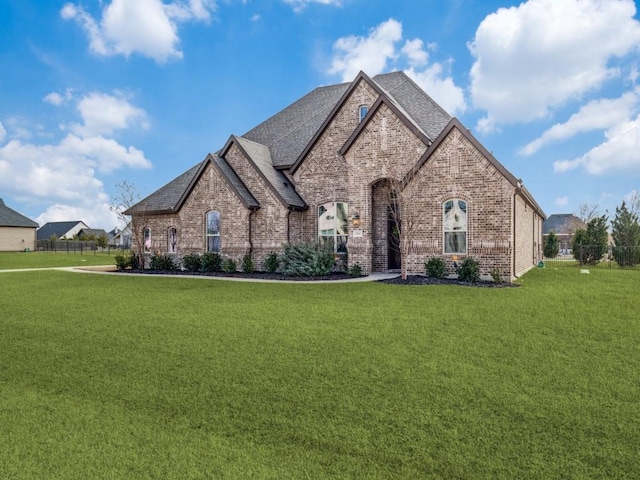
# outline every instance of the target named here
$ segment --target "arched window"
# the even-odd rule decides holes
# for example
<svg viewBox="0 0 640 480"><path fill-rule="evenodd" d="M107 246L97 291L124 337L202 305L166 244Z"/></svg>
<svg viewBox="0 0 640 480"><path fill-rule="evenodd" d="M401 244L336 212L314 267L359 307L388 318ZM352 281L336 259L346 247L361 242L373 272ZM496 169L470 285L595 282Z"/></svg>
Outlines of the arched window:
<svg viewBox="0 0 640 480"><path fill-rule="evenodd" d="M152 242L151 235L151 231L150 227L145 227L143 231L143 236L144 252L147 252L145 253L151 252Z"/></svg>
<svg viewBox="0 0 640 480"><path fill-rule="evenodd" d="M177 245L177 230L175 227L171 227L168 229L167 242L167 252L170 253L176 253Z"/></svg>
<svg viewBox="0 0 640 480"><path fill-rule="evenodd" d="M335 252L342 253L346 253L346 247L348 235L348 204L344 202L328 202L318 206L318 232L319 240L324 241L331 241Z"/></svg>
<svg viewBox="0 0 640 480"><path fill-rule="evenodd" d="M217 211L209 211L206 215L206 251L220 253L220 213Z"/></svg>
<svg viewBox="0 0 640 480"><path fill-rule="evenodd" d="M368 112L368 106L365 105L361 105L358 110L359 120L360 122L364 119Z"/></svg>
<svg viewBox="0 0 640 480"><path fill-rule="evenodd" d="M443 222L444 244L444 253L449 253L453 254L457 253L464 254L467 252L467 204L464 200L456 199L451 199L443 203Z"/></svg>

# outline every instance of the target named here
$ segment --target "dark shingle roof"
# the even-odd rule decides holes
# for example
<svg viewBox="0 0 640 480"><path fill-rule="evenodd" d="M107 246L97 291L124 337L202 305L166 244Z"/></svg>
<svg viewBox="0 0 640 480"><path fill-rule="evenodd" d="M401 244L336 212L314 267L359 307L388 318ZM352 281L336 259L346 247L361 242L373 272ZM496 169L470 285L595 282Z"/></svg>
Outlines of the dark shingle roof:
<svg viewBox="0 0 640 480"><path fill-rule="evenodd" d="M57 238L61 238L72 229L79 224L84 222L78 221L68 221L64 222L50 222L46 223L41 227L37 231L37 240L47 240L54 236Z"/></svg>
<svg viewBox="0 0 640 480"><path fill-rule="evenodd" d="M21 214L10 208L6 206L0 197L0 226L5 227L15 227L36 228L38 227L38 223Z"/></svg>
<svg viewBox="0 0 640 480"><path fill-rule="evenodd" d="M107 236L107 232L103 229L97 229L85 228L87 229L83 229L78 233L78 237L81 238L85 236L93 236L97 238L101 237L102 235Z"/></svg>
<svg viewBox="0 0 640 480"><path fill-rule="evenodd" d="M547 235L552 231L558 235L571 235L578 229L582 229L586 228L586 223L573 214L551 214L543 223L543 235Z"/></svg>

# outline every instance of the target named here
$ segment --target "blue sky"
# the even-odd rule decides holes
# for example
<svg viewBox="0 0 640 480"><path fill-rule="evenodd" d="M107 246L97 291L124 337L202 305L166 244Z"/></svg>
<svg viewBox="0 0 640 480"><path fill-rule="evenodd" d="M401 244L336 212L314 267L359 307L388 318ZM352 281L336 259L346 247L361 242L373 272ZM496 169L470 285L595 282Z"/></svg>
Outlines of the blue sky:
<svg viewBox="0 0 640 480"><path fill-rule="evenodd" d="M458 117L512 174L521 178L547 214L578 212L581 203L597 204L609 212L640 188L640 26L636 2L629 0L529 0L525 2L478 0L157 0L0 0L0 196L8 206L39 222L81 220L93 228L112 229L118 221L107 206L118 192L114 186L124 180L134 183L140 196L148 195L224 145L230 134L240 135L316 87L352 80L361 69L371 75L402 69L451 114Z"/></svg>

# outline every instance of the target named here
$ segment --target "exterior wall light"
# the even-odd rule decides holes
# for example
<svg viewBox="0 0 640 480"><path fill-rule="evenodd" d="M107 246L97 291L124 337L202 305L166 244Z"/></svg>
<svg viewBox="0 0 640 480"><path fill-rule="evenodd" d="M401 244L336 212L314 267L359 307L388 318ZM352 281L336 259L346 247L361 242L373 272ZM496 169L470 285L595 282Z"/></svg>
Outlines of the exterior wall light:
<svg viewBox="0 0 640 480"><path fill-rule="evenodd" d="M359 213L356 212L352 218L352 223L353 227L358 228L360 225L360 218Z"/></svg>

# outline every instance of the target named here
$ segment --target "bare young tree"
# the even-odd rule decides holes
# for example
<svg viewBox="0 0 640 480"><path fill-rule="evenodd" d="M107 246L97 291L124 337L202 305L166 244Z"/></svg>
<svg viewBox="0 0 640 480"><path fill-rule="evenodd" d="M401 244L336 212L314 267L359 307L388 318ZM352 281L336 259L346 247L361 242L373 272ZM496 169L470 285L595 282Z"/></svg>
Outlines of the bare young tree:
<svg viewBox="0 0 640 480"><path fill-rule="evenodd" d="M386 182L388 187L387 194L387 201L390 217L394 225L394 231L400 256L401 274L401 279L406 279L408 271L408 262L414 238L418 228L419 218L417 211L413 206L409 195L404 190L406 182L391 179Z"/></svg>
<svg viewBox="0 0 640 480"><path fill-rule="evenodd" d="M129 227L131 234L131 247L138 260L140 268L144 267L145 240L144 235L144 231L148 224L149 216L142 210L138 210L132 215L131 210L136 204L140 202L141 198L134 184L125 180L115 185L118 191L109 207L118 217L120 221L124 226L123 230Z"/></svg>
<svg viewBox="0 0 640 480"><path fill-rule="evenodd" d="M636 216L640 217L640 192L637 190L633 190L630 196L628 203L628 209L631 213L636 215Z"/></svg>
<svg viewBox="0 0 640 480"><path fill-rule="evenodd" d="M591 220L599 216L599 206L597 203L591 204L587 202L582 202L579 207L579 213L576 215L586 224Z"/></svg>

